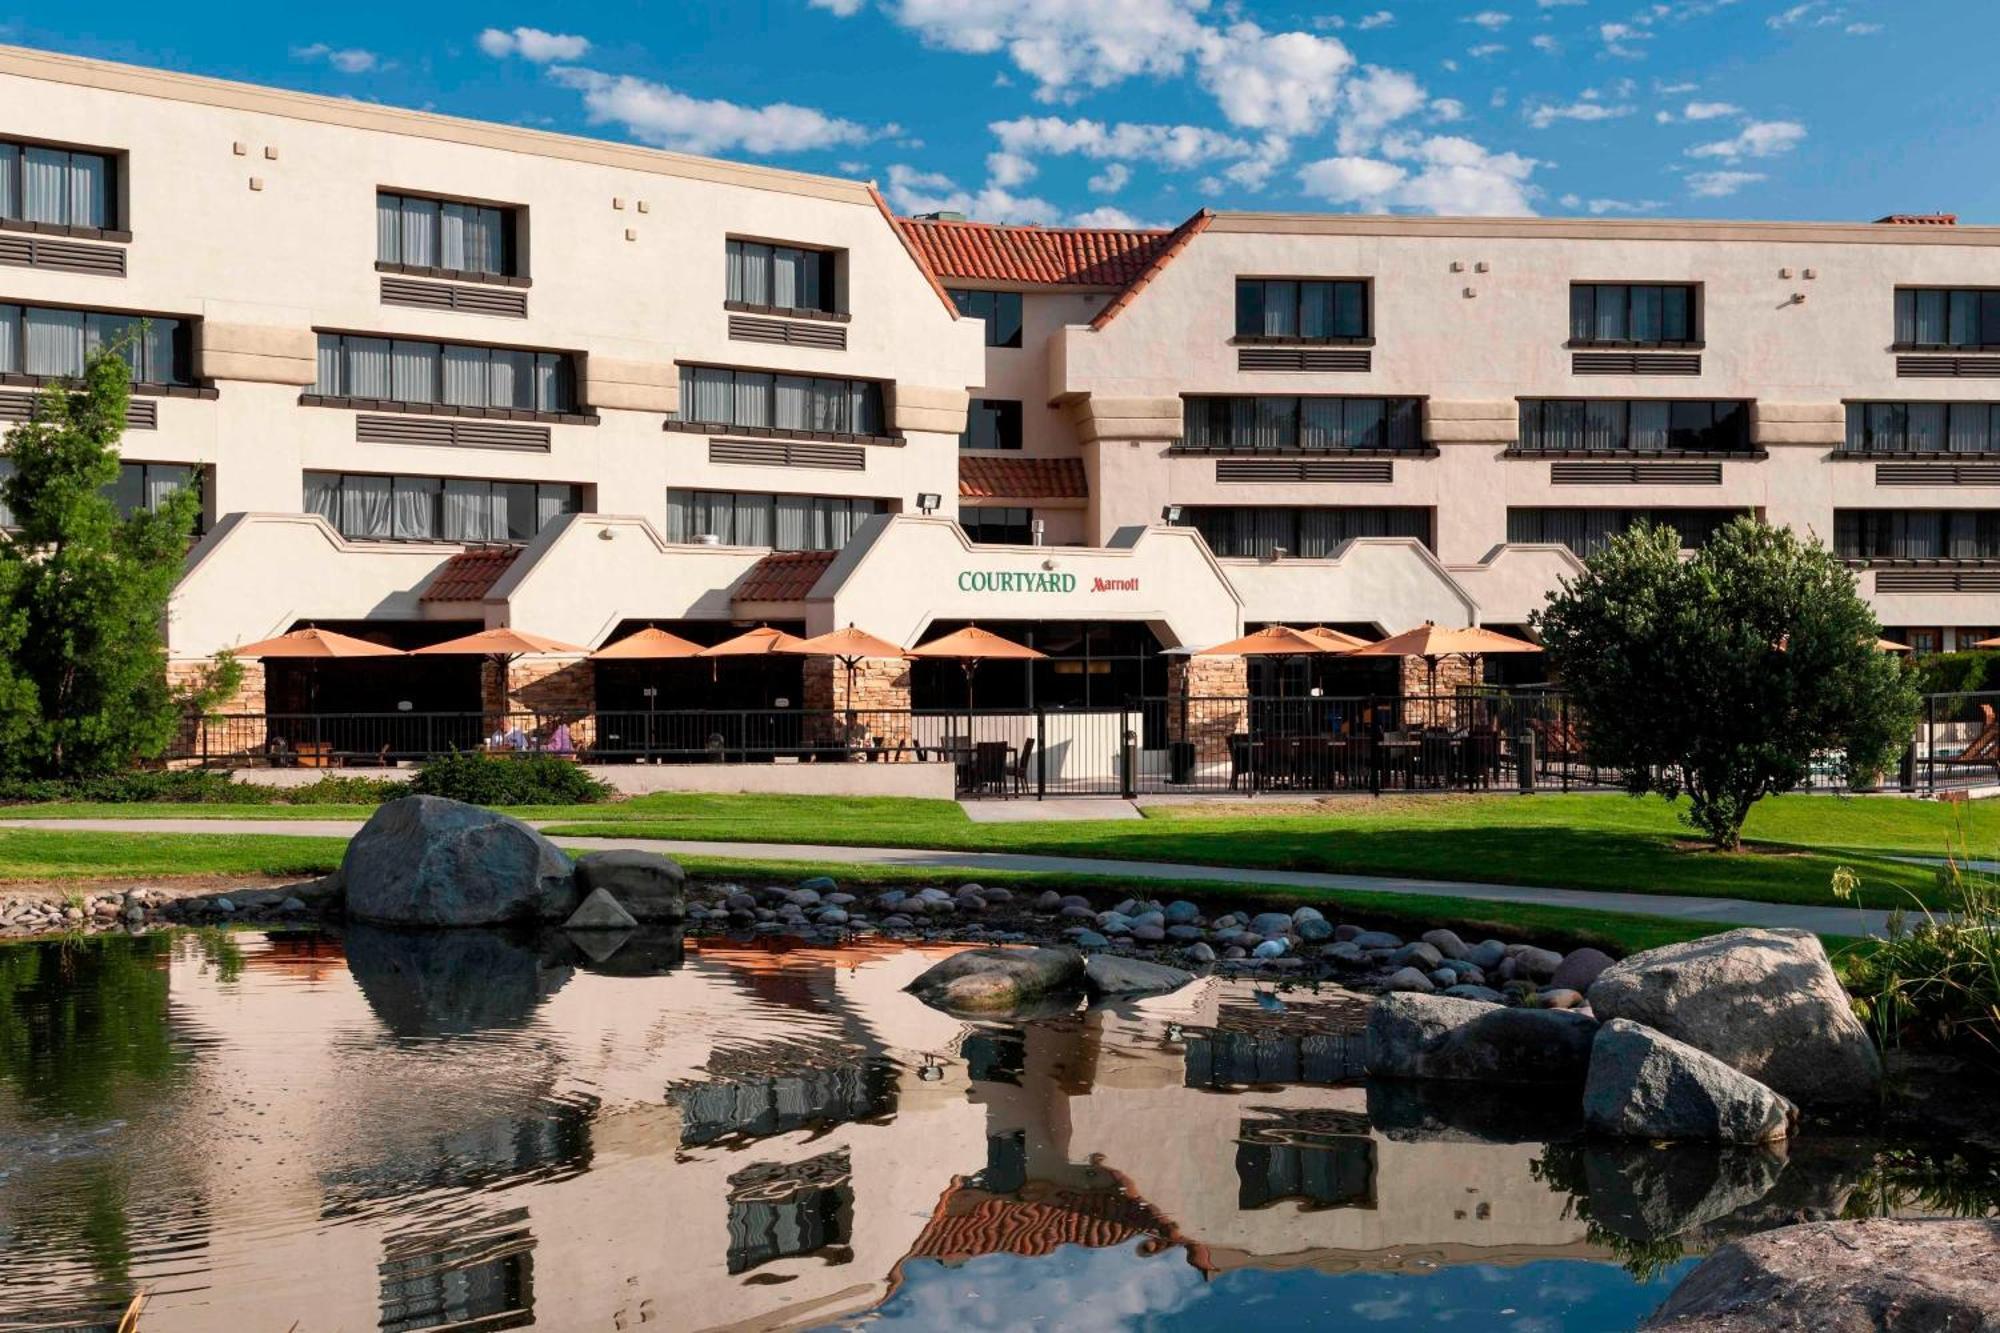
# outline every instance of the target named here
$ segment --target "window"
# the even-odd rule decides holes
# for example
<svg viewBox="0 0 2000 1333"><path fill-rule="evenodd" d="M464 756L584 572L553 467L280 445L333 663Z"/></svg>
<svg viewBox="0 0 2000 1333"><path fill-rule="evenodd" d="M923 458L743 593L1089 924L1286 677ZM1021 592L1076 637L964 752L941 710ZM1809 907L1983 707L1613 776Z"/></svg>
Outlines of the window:
<svg viewBox="0 0 2000 1333"><path fill-rule="evenodd" d="M1895 294L1895 345L1900 348L1955 348L2000 346L2000 289L1899 288Z"/></svg>
<svg viewBox="0 0 2000 1333"><path fill-rule="evenodd" d="M951 290L949 294L963 316L984 319L986 326L986 346L991 347L1018 348L1022 346L1023 302L1021 293L1009 292Z"/></svg>
<svg viewBox="0 0 2000 1333"><path fill-rule="evenodd" d="M1422 448L1419 399L1260 396L1256 397L1190 397L1184 400L1184 449L1232 451L1332 452L1358 450L1410 451Z"/></svg>
<svg viewBox="0 0 2000 1333"><path fill-rule="evenodd" d="M1572 283L1570 344L1600 346L1677 346L1698 342L1697 287L1685 284L1626 284Z"/></svg>
<svg viewBox="0 0 2000 1333"><path fill-rule="evenodd" d="M1520 404L1520 452L1662 452L1677 451L1750 453L1748 403L1736 401L1640 400L1522 400Z"/></svg>
<svg viewBox="0 0 2000 1333"><path fill-rule="evenodd" d="M2000 509L1992 510L1837 510L1835 516L1834 554L1849 559L2000 559Z"/></svg>
<svg viewBox="0 0 2000 1333"><path fill-rule="evenodd" d="M960 507L959 524L969 540L977 544L1029 545L1033 543L1033 511L1027 508L1015 507Z"/></svg>
<svg viewBox="0 0 2000 1333"><path fill-rule="evenodd" d="M1642 522L1667 525L1678 531L1682 549L1694 549L1704 544L1714 533L1744 512L1730 509L1648 509L1522 508L1508 510L1508 542L1520 544L1557 544L1569 547L1576 555L1587 557L1603 549L1611 540Z"/></svg>
<svg viewBox="0 0 2000 1333"><path fill-rule="evenodd" d="M80 376L88 354L104 348L115 348L126 361L137 384L191 384L191 321L170 317L49 307L0 304L0 372L41 376Z"/></svg>
<svg viewBox="0 0 2000 1333"><path fill-rule="evenodd" d="M322 332L318 336L318 377L312 392L320 396L486 409L568 413L576 410L574 364L569 354Z"/></svg>
<svg viewBox="0 0 2000 1333"><path fill-rule="evenodd" d="M16 142L0 142L0 217L11 221L86 229L109 230L118 228L115 158L106 154Z"/></svg>
<svg viewBox="0 0 2000 1333"><path fill-rule="evenodd" d="M1850 403L1847 408L1847 435L1844 452L1886 454L1913 453L1983 453L2000 451L2000 403L1907 403Z"/></svg>
<svg viewBox="0 0 2000 1333"><path fill-rule="evenodd" d="M1269 558L1280 547L1291 557L1320 558L1332 555L1349 540L1364 537L1411 537L1429 546L1432 540L1432 511L1423 507L1218 507L1192 506L1183 508L1181 525L1196 527L1216 556Z"/></svg>
<svg viewBox="0 0 2000 1333"><path fill-rule="evenodd" d="M524 269L518 247L517 210L423 196L379 191L377 197L378 263L405 267L490 276L520 276Z"/></svg>
<svg viewBox="0 0 2000 1333"><path fill-rule="evenodd" d="M1290 341L1331 341L1364 339L1370 336L1369 283L1357 280L1238 279L1236 285L1236 334L1238 338L1271 339Z"/></svg>
<svg viewBox="0 0 2000 1333"><path fill-rule="evenodd" d="M572 484L343 473L309 472L304 474L304 511L323 515L343 536L356 539L464 542L526 542L552 521L581 508L581 488Z"/></svg>
<svg viewBox="0 0 2000 1333"><path fill-rule="evenodd" d="M837 252L743 240L729 239L726 243L728 301L767 309L837 312L841 309L837 299Z"/></svg>
<svg viewBox="0 0 2000 1333"><path fill-rule="evenodd" d="M993 400L971 399L968 411L966 431L958 438L961 450L1020 450L1022 446L1022 403L1017 400Z"/></svg>
<svg viewBox="0 0 2000 1333"><path fill-rule="evenodd" d="M793 375L770 372L683 365L681 369L681 403L678 420L685 424L720 428L880 437L885 432L882 385L875 381Z"/></svg>
<svg viewBox="0 0 2000 1333"><path fill-rule="evenodd" d="M667 492L667 540L688 543L710 535L724 545L769 547L781 551L825 551L842 549L866 517L888 511L886 502L875 498L673 489Z"/></svg>

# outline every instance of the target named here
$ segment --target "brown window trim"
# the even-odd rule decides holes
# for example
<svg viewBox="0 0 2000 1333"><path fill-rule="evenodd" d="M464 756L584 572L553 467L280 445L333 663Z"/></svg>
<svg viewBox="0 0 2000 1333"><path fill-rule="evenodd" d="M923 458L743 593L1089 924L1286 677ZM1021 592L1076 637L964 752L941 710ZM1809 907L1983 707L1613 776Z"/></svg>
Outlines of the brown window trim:
<svg viewBox="0 0 2000 1333"><path fill-rule="evenodd" d="M852 314L836 311L826 311L809 308L781 307L730 300L725 300L724 307L726 311L778 317L841 323L851 323Z"/></svg>
<svg viewBox="0 0 2000 1333"><path fill-rule="evenodd" d="M1891 343L1888 350L1892 353L1964 354L1968 355L2000 353L2000 344L1993 343L1971 344Z"/></svg>
<svg viewBox="0 0 2000 1333"><path fill-rule="evenodd" d="M1298 346L1303 347L1334 346L1375 347L1378 340L1372 336L1341 336L1305 337L1274 335L1238 335L1229 338L1229 346Z"/></svg>
<svg viewBox="0 0 2000 1333"><path fill-rule="evenodd" d="M1564 349L1631 351L1660 350L1672 351L1685 350L1704 350L1706 345L1705 339L1695 339L1676 341L1641 342L1613 340L1581 340L1571 338L1563 344Z"/></svg>
<svg viewBox="0 0 2000 1333"><path fill-rule="evenodd" d="M1428 444L1415 448L1397 449L1311 449L1296 447L1261 449L1191 446L1177 440L1169 445L1169 456L1231 458L1392 459L1419 459L1440 457L1440 450L1436 445ZM1018 456L1010 451L1009 456Z"/></svg>
<svg viewBox="0 0 2000 1333"><path fill-rule="evenodd" d="M134 396L153 397L174 397L213 400L220 396L213 385L186 385L145 382L133 382L129 390ZM35 375L11 372L0 372L0 385L11 387L41 388L49 385L75 381L74 377L66 376Z"/></svg>
<svg viewBox="0 0 2000 1333"><path fill-rule="evenodd" d="M1547 460L1618 461L1636 459L1675 459L1756 462L1767 460L1769 453L1761 448L1741 450L1608 450L1542 449L1514 444L1502 451L1501 458L1508 459Z"/></svg>
<svg viewBox="0 0 2000 1333"><path fill-rule="evenodd" d="M378 260L374 265L376 271L406 276L436 279L446 281L523 288L532 287L532 281L528 276L500 275L481 272L383 262Z"/></svg>
<svg viewBox="0 0 2000 1333"><path fill-rule="evenodd" d="M1971 557L1961 558L1939 557L1932 558L1844 556L1838 558L1850 568L1966 568L1971 569L2000 567L2000 557Z"/></svg>
<svg viewBox="0 0 2000 1333"><path fill-rule="evenodd" d="M1826 461L1839 463L1870 462L1886 460L2000 464L2000 450L1978 451L1940 451L1934 450L1868 451L1849 448L1844 444L1831 450Z"/></svg>
<svg viewBox="0 0 2000 1333"><path fill-rule="evenodd" d="M0 230L81 239L128 243L133 239L132 233L127 230L37 222L0 217Z"/></svg>
<svg viewBox="0 0 2000 1333"><path fill-rule="evenodd" d="M863 435L840 432L816 432L739 426L726 423L691 422L670 419L663 422L662 428L670 432L699 434L719 439L761 440L765 439L873 445L888 447L904 447L906 438L899 435Z"/></svg>
<svg viewBox="0 0 2000 1333"><path fill-rule="evenodd" d="M298 403L304 406L440 417L513 421L590 426L598 426L602 420L599 415L587 409L569 413L560 413L511 408L501 409L445 404L406 403L398 401L323 395L307 392L301 394Z"/></svg>

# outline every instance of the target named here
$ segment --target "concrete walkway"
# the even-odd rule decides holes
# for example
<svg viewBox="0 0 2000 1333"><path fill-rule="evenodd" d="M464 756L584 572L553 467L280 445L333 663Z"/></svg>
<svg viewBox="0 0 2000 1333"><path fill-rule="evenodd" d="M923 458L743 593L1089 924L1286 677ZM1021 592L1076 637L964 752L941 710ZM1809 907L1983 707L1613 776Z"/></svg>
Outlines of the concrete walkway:
<svg viewBox="0 0 2000 1333"><path fill-rule="evenodd" d="M1579 911L1610 912L1739 926L1788 927L1835 935L1886 934L1887 912L1839 907L1812 907L1693 896L1631 894L1499 884L1015 853L802 844L593 837L557 837L556 843L573 850L634 849L677 855L764 861L785 860L864 866L899 866L963 872L1015 871L1098 876L1159 883L1202 881L1367 893L1385 893L1539 905ZM349 837L360 829L362 820L77 819L73 820L0 820L0 828L145 833L260 834Z"/></svg>

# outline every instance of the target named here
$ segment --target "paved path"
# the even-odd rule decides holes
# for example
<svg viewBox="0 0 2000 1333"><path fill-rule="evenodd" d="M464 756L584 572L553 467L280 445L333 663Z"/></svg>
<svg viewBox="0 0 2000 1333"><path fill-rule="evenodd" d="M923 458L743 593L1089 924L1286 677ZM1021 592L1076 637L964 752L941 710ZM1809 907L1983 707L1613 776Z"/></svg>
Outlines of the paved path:
<svg viewBox="0 0 2000 1333"><path fill-rule="evenodd" d="M1003 870L1101 876L1153 882L1204 881L1531 904L1582 911L1613 912L1739 926L1792 927L1826 935L1886 934L1886 912L1838 907L1811 907L1692 896L1631 894L1499 884L1015 853L773 843L601 837L557 837L556 843L575 850L636 849L676 855L755 860L804 860L850 865L918 867L971 872ZM0 828L146 833L271 834L298 836L350 836L361 828L360 820L77 819L73 820L0 820Z"/></svg>

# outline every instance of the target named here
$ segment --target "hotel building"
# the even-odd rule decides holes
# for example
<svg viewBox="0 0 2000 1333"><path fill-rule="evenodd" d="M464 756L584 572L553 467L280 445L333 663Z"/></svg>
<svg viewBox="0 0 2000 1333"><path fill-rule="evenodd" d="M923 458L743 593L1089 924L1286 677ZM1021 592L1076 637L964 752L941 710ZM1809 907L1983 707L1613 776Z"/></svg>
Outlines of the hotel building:
<svg viewBox="0 0 2000 1333"><path fill-rule="evenodd" d="M815 633L852 623L907 645L969 621L1033 641L1057 660L995 678L996 702L1094 706L1182 690L1241 692L1240 662L1172 656L1271 621L1390 633L1427 621L1518 628L1597 543L1643 516L1676 524L1692 543L1741 512L1815 533L1848 559L1889 633L1922 650L1949 649L2000 628L2000 388L2000 232L1937 216L1826 224L1199 213L1172 230L1076 230L895 217L867 184L11 48L0 48L0 420L25 418L34 390L141 320L121 504L198 481L205 513L166 627L175 669L310 622L409 648L502 624L595 648L651 623L708 643L760 621ZM642 688L561 660L519 659L504 686L522 708L632 707ZM779 682L708 671L675 687L674 705L831 701L835 666L813 662ZM501 682L448 662L397 677L399 702L422 711L497 706ZM243 711L396 707L332 682L317 687L251 671ZM957 672L863 670L867 706L957 702Z"/></svg>

